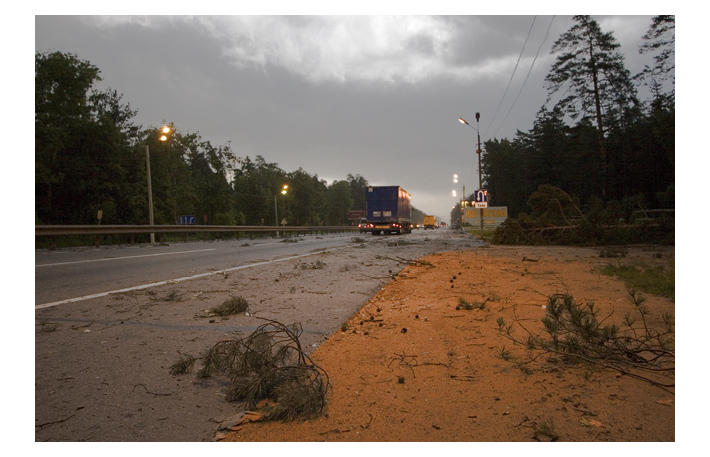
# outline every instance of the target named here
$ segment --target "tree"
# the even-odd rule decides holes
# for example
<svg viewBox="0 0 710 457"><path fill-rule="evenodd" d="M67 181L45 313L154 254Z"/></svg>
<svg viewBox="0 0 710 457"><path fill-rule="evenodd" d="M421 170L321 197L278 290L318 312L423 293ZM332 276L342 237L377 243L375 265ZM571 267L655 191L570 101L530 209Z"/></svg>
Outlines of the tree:
<svg viewBox="0 0 710 457"><path fill-rule="evenodd" d="M645 65L643 71L636 76L642 83L651 87L655 101L664 98L671 102L674 101L675 67L675 16L667 15L654 17L647 33L642 38L646 41L639 47L639 53L654 53L653 59L655 64L651 67ZM663 85L667 80L673 85L668 93L663 92Z"/></svg>
<svg viewBox="0 0 710 457"><path fill-rule="evenodd" d="M482 169L484 177L484 188L488 190L491 197L490 206L505 205L511 214L516 214L525 208L528 192L526 181L527 174L520 149L516 148L513 143L506 139L501 140L493 139L485 142L485 152L482 156Z"/></svg>
<svg viewBox="0 0 710 457"><path fill-rule="evenodd" d="M620 47L611 33L603 33L597 22L589 16L574 16L575 24L556 41L552 49L552 53L559 53L546 79L549 103L553 94L561 92L565 95L554 105L574 120L584 121L589 120L596 126L599 152L602 163L603 194L606 194L606 181L608 177L608 161L605 137L611 129L622 129L639 113L637 96L629 72L625 67L623 57L616 49Z"/></svg>
<svg viewBox="0 0 710 457"><path fill-rule="evenodd" d="M336 180L328 187L326 195L324 212L326 225L347 225L347 213L351 208L353 201L350 195L350 189L348 181L338 181Z"/></svg>
<svg viewBox="0 0 710 457"><path fill-rule="evenodd" d="M146 145L150 152L154 220L156 224L176 224L180 215L195 214L201 224L203 214L211 224L273 225L278 207L278 219L294 225L320 225L325 220L336 225L347 223L347 214L355 201L363 210L367 180L359 175L347 174L347 181L336 181L331 185L301 169L288 173L257 155L255 159L235 157L229 144L215 147L196 133L181 133L172 125L168 141L159 141L158 129L151 127L145 129L132 123L136 114L116 90L97 91L93 86L102 79L98 68L74 55L56 52L48 54L37 53L35 57L35 220L40 223L61 224L96 224L97 210L102 210L104 224L144 224L148 222ZM287 193L282 195L283 185L290 185Z"/></svg>
<svg viewBox="0 0 710 457"><path fill-rule="evenodd" d="M311 175L301 168L289 174L288 178L291 183L290 191L291 197L291 208L293 216L293 225L320 225L322 220L321 217L321 211L324 205L327 186L325 181L319 180L317 175Z"/></svg>
<svg viewBox="0 0 710 457"><path fill-rule="evenodd" d="M235 159L242 166L234 171L234 176L233 184L235 200L234 209L236 214L243 214L245 223L249 225L272 225L271 221L275 221L274 197L281 198L281 192L283 185L288 183L288 175L275 163L268 163L258 154L253 162L248 156L244 159ZM285 218L286 214L282 205L278 205L281 209L279 219Z"/></svg>
<svg viewBox="0 0 710 457"><path fill-rule="evenodd" d="M179 137L186 152L186 159L190 168L190 177L195 196L194 211L198 216L202 215L207 216L207 222L219 225L227 224L234 220L233 210L234 198L228 180L232 173L236 160L229 145L215 147L208 141L203 141L200 135L195 133Z"/></svg>
<svg viewBox="0 0 710 457"><path fill-rule="evenodd" d="M35 189L36 201L35 210L39 218L45 222L59 222L58 214L53 211L58 202L55 189L61 188L70 171L67 165L67 146L76 127L90 117L91 112L87 105L87 93L95 83L101 80L98 68L72 54L56 52L49 54L35 53Z"/></svg>
<svg viewBox="0 0 710 457"><path fill-rule="evenodd" d="M103 211L105 221L112 223L135 223L137 207L132 196L135 192L133 177L138 174L138 156L132 145L136 142L138 129L130 121L137 114L121 101L121 96L112 89L101 92L94 90L94 85L101 80L99 69L87 61L79 59L76 55L56 52L47 54L37 53L35 57L35 209L37 219L47 223L96 223L97 209Z"/></svg>
<svg viewBox="0 0 710 457"><path fill-rule="evenodd" d="M347 179L350 189L350 194L353 202L352 207L353 210L366 210L366 192L369 185L366 179L359 175L348 174Z"/></svg>

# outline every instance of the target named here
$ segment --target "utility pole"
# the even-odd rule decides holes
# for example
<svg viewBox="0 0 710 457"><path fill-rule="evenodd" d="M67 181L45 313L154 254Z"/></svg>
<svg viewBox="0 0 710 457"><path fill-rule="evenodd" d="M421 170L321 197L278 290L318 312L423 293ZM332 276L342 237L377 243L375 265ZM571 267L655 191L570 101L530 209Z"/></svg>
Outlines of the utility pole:
<svg viewBox="0 0 710 457"><path fill-rule="evenodd" d="M148 197L149 221L149 225L153 226L154 224L153 204L152 197L151 175L150 162L150 158L149 145L146 145L146 159L147 175ZM150 243L155 245L155 234L150 232Z"/></svg>
<svg viewBox="0 0 710 457"><path fill-rule="evenodd" d="M481 150L480 131L480 127L479 123L480 117L480 113L476 111L475 115L477 123L477 139L478 147L477 145L478 163L479 185L479 190L482 190L481 165ZM479 208L480 224L481 228L481 232L483 232L483 228L484 224L483 219L483 208ZM480 234L483 235L483 233Z"/></svg>
<svg viewBox="0 0 710 457"><path fill-rule="evenodd" d="M480 128L479 124L480 118L480 113L476 111L475 115L477 124L477 127L471 126L465 119L461 118L458 119L461 123L470 127L477 131L477 148L476 152L478 156L478 165L479 187L478 191L481 191L482 185L481 158L481 151ZM479 208L479 212L480 220L481 231L483 231L483 208ZM464 195L465 193L465 187L464 189Z"/></svg>

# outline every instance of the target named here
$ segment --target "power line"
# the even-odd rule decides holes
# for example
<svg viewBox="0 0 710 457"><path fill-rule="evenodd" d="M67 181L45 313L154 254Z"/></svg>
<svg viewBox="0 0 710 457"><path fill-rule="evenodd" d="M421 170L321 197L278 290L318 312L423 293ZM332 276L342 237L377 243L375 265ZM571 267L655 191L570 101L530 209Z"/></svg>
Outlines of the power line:
<svg viewBox="0 0 710 457"><path fill-rule="evenodd" d="M500 129L504 124L510 114L518 99L521 94L524 87L535 64L536 60L543 45L548 38L550 29L555 17L553 16L548 26L546 34L542 41L532 62L525 79L522 84L518 93L506 115L501 124L496 131L493 136L495 137Z"/></svg>
<svg viewBox="0 0 710 457"><path fill-rule="evenodd" d="M499 104L490 123L484 132L484 138L488 130L495 120L495 119L509 89L525 49L532 32L537 16L534 16L532 23L524 43L517 61L510 78L507 86L502 96ZM469 182L472 180L473 172L476 163L475 159L472 165L471 170L469 178ZM466 198L465 194L463 198Z"/></svg>
<svg viewBox="0 0 710 457"><path fill-rule="evenodd" d="M537 16L534 16L532 23L522 49L519 56L510 78L507 86L501 98L500 102L490 123L489 124L489 128L493 124L501 106L509 89L523 54L526 46L529 39L534 26ZM488 127L484 133L484 137L488 130Z"/></svg>

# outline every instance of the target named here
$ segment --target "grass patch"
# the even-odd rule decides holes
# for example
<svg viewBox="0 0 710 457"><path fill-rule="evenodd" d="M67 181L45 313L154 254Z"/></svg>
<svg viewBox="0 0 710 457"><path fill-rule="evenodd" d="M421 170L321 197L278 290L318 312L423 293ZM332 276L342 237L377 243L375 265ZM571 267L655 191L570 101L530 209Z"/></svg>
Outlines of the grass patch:
<svg viewBox="0 0 710 457"><path fill-rule="evenodd" d="M547 419L538 424L535 425L533 438L538 441L549 441L554 442L559 440L559 435L556 430L552 419Z"/></svg>
<svg viewBox="0 0 710 457"><path fill-rule="evenodd" d="M485 308L485 303L489 300L487 299L483 302L469 302L463 298L459 297L458 305L456 306L456 310L464 310L481 309L481 310Z"/></svg>
<svg viewBox="0 0 710 457"><path fill-rule="evenodd" d="M485 242L491 242L495 232L496 227L492 226L484 226L484 230L481 230L480 225L478 226L465 226L464 229L467 233L472 235L480 239Z"/></svg>
<svg viewBox="0 0 710 457"><path fill-rule="evenodd" d="M629 288L660 296L675 299L675 273L674 268L667 268L656 266L608 265L600 268L600 272L605 275L617 277L625 282Z"/></svg>

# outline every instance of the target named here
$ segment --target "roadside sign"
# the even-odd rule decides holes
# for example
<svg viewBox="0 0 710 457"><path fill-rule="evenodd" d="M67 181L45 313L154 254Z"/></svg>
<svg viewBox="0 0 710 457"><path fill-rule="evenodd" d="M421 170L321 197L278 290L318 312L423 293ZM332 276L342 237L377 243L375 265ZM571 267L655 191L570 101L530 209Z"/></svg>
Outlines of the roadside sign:
<svg viewBox="0 0 710 457"><path fill-rule="evenodd" d="M468 223L473 226L477 226L481 224L481 215L483 219L485 226L498 226L503 223L508 216L507 206L493 206L482 209L476 209L466 208L464 218L464 222Z"/></svg>
<svg viewBox="0 0 710 457"><path fill-rule="evenodd" d="M193 215L189 216L179 216L179 224L183 225L184 224L186 225L191 224L195 224L195 216Z"/></svg>
<svg viewBox="0 0 710 457"><path fill-rule="evenodd" d="M476 190L474 193L473 207L478 208L488 208L488 195L487 190Z"/></svg>

